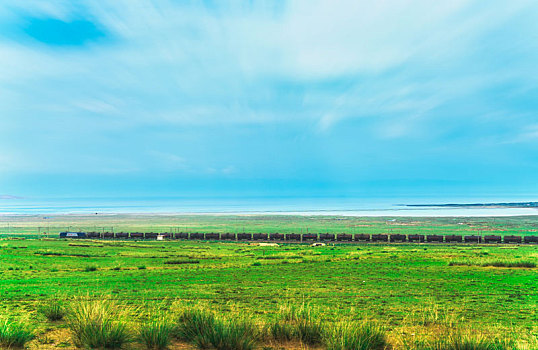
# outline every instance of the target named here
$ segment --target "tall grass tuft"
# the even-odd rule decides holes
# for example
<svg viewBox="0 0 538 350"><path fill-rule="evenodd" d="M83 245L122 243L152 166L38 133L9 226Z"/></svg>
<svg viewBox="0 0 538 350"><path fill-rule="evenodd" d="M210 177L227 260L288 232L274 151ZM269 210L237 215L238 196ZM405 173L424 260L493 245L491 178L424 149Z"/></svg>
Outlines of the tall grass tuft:
<svg viewBox="0 0 538 350"><path fill-rule="evenodd" d="M0 324L0 345L4 348L10 349L13 348L21 348L25 347L26 343L30 341L34 338L33 330L29 326L29 325L21 321L16 321L5 319Z"/></svg>
<svg viewBox="0 0 538 350"><path fill-rule="evenodd" d="M173 322L167 318L163 317L158 318L141 324L138 333L139 338L148 350L163 350L168 348L171 342L171 338L173 333L175 329Z"/></svg>
<svg viewBox="0 0 538 350"><path fill-rule="evenodd" d="M255 325L249 319L240 317L217 317L212 311L199 307L194 307L183 310L180 314L177 330L177 335L179 339L189 342L201 349L206 349L213 348L217 350L252 350L257 344L259 337L258 331Z"/></svg>
<svg viewBox="0 0 538 350"><path fill-rule="evenodd" d="M214 328L210 336L211 343L216 350L250 350L254 349L258 341L258 330L250 319L238 317L225 318L227 319L218 318Z"/></svg>
<svg viewBox="0 0 538 350"><path fill-rule="evenodd" d="M327 350L383 350L388 346L386 334L383 328L378 325L364 322L365 323L348 322L346 323L342 323L327 332L326 339Z"/></svg>
<svg viewBox="0 0 538 350"><path fill-rule="evenodd" d="M121 313L118 306L115 302L106 300L96 300L92 301L78 300L73 303L71 311L68 318L68 326L71 331L73 340L76 346L95 349L118 349L131 341L131 337L128 331L126 322L122 320Z"/></svg>
<svg viewBox="0 0 538 350"><path fill-rule="evenodd" d="M66 311L63 305L57 300L52 300L43 304L38 308L38 312L42 314L50 321L58 321L63 319L66 315Z"/></svg>
<svg viewBox="0 0 538 350"><path fill-rule="evenodd" d="M282 342L285 341L297 340L308 345L320 345L323 341L323 324L314 310L306 304L296 305L288 303L280 306L277 318L266 326L266 331L274 340Z"/></svg>
<svg viewBox="0 0 538 350"><path fill-rule="evenodd" d="M495 337L487 337L481 334L462 333L461 331L456 330L446 334L442 334L432 340L424 340L415 342L413 345L408 345L407 349L418 350L512 350L517 348L515 342L512 340Z"/></svg>
<svg viewBox="0 0 538 350"><path fill-rule="evenodd" d="M201 307L192 307L181 310L179 317L176 336L180 339L191 343L202 349L207 349L211 347L210 333L211 333L216 321L214 313Z"/></svg>

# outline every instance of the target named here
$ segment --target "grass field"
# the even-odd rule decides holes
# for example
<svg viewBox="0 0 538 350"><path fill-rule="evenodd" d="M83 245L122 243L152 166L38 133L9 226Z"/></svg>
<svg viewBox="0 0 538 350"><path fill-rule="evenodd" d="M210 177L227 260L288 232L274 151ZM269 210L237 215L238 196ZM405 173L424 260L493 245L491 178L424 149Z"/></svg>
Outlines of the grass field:
<svg viewBox="0 0 538 350"><path fill-rule="evenodd" d="M228 319L238 315L249 318L259 329L278 320L283 308L307 306L327 330L343 322L368 322L382 328L387 340L387 349L453 349L449 347L422 346L420 342L450 332L468 332L488 338L507 337L512 345L495 349L537 349L538 321L538 267L538 246L534 245L338 244L319 247L297 244L281 244L277 246L255 246L244 243L165 241L106 241L6 238L0 240L0 317L23 321L33 325L36 338L26 344L32 349L74 348L75 340L66 320L48 321L38 309L58 299L67 310L81 300L112 301L122 310L129 329L133 332L149 319L146 313L158 310L174 321L182 309L196 304ZM361 230L387 230L383 219L291 218L280 223L274 218L236 218L221 223L214 217L204 217L199 221L188 222L192 229L231 230L246 225L252 232L256 226L260 231L272 224L279 233L312 219L311 227L325 228L334 222L335 228L325 230L342 230L362 222ZM264 338L255 346L259 348L337 348L328 340L320 345L294 341L270 341ZM159 217L144 225L143 219L126 220L120 223L126 228L161 227L172 224ZM499 219L497 230L510 224L512 230L530 230L533 220L520 221L513 219ZM437 219L431 221L433 231L447 233L463 226ZM32 233L25 230L36 223L24 218L13 225L30 237ZM423 218L406 222L416 230L426 226ZM174 339L170 348L190 348L186 341ZM142 342L136 341L123 348L145 348ZM465 219L477 226L479 219ZM89 223L71 221L72 225Z"/></svg>
<svg viewBox="0 0 538 350"><path fill-rule="evenodd" d="M47 233L56 237L58 232L66 230L124 232L237 232L268 233L276 232L285 233L362 233L372 234L379 233L410 234L414 233L429 234L469 234L538 235L538 216L512 217L497 218L493 217L444 217L432 218L384 217L308 216L286 215L193 215L109 214L97 215L64 215L52 216L26 215L0 216L0 234L9 235L23 234L32 235Z"/></svg>

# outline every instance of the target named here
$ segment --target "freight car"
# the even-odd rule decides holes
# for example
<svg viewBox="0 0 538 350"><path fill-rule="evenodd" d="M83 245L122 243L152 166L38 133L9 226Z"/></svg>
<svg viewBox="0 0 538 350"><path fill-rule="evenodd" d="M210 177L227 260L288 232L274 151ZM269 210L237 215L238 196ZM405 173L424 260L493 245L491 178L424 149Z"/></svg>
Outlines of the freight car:
<svg viewBox="0 0 538 350"><path fill-rule="evenodd" d="M317 241L318 239L318 235L316 234L303 234L302 239L302 241Z"/></svg>
<svg viewBox="0 0 538 350"><path fill-rule="evenodd" d="M268 240L268 234L259 233L255 233L254 235L253 233L253 240Z"/></svg>
<svg viewBox="0 0 538 350"><path fill-rule="evenodd" d="M424 242L425 240L425 235L420 235L415 234L411 235L408 235L408 241L411 242Z"/></svg>
<svg viewBox="0 0 538 350"><path fill-rule="evenodd" d="M138 239L144 238L144 233L140 232L131 232L130 235L131 238L140 238Z"/></svg>
<svg viewBox="0 0 538 350"><path fill-rule="evenodd" d="M459 243L463 242L463 237L460 235L446 235L445 238L445 242L448 243Z"/></svg>
<svg viewBox="0 0 538 350"><path fill-rule="evenodd" d="M356 234L355 237L355 241L370 241L370 239L371 239L369 234Z"/></svg>
<svg viewBox="0 0 538 350"><path fill-rule="evenodd" d="M127 232L117 232L116 234L116 238L120 239L124 239L129 238L129 233Z"/></svg>
<svg viewBox="0 0 538 350"><path fill-rule="evenodd" d="M504 243L522 243L522 237L520 236L516 236L512 235L510 236L504 236Z"/></svg>
<svg viewBox="0 0 538 350"><path fill-rule="evenodd" d="M175 234L176 239L188 239L189 237L189 233L185 232L180 232Z"/></svg>
<svg viewBox="0 0 538 350"><path fill-rule="evenodd" d="M218 233L206 233L205 235L205 239L208 240L219 240L220 238L220 234Z"/></svg>
<svg viewBox="0 0 538 350"><path fill-rule="evenodd" d="M372 241L375 242L388 242L389 238L390 237L386 234L372 234Z"/></svg>
<svg viewBox="0 0 538 350"><path fill-rule="evenodd" d="M335 235L333 234L323 233L319 235L319 239L322 241L334 241L335 239Z"/></svg>
<svg viewBox="0 0 538 350"><path fill-rule="evenodd" d="M285 239L284 234L276 233L271 233L269 236L269 240L276 241L284 241Z"/></svg>
<svg viewBox="0 0 538 350"><path fill-rule="evenodd" d="M406 242L406 235L402 234L391 234L389 238L389 241L392 242Z"/></svg>
<svg viewBox="0 0 538 350"><path fill-rule="evenodd" d="M336 240L339 241L351 241L353 240L353 236L350 234L345 234L341 233L343 234L337 234Z"/></svg>
<svg viewBox="0 0 538 350"><path fill-rule="evenodd" d="M467 243L480 243L482 238L481 236L473 235L466 235L468 236L464 236L464 242Z"/></svg>
<svg viewBox="0 0 538 350"><path fill-rule="evenodd" d="M235 233L222 233L220 239L223 240L236 240L236 236Z"/></svg>
<svg viewBox="0 0 538 350"><path fill-rule="evenodd" d="M295 234L291 233L293 234L286 234L285 239L287 241L300 241L301 239L301 235L299 234Z"/></svg>
<svg viewBox="0 0 538 350"><path fill-rule="evenodd" d="M237 235L237 239L240 240L252 240L252 234L248 233L238 233Z"/></svg>
<svg viewBox="0 0 538 350"><path fill-rule="evenodd" d="M502 238L501 236L493 235L486 235L488 236L484 236L484 243L502 243Z"/></svg>
<svg viewBox="0 0 538 350"><path fill-rule="evenodd" d="M203 240L204 238L204 234L202 233L190 233L189 238L189 239L194 240Z"/></svg>
<svg viewBox="0 0 538 350"><path fill-rule="evenodd" d="M426 241L429 242L443 242L443 236L441 235L427 235L426 237Z"/></svg>
<svg viewBox="0 0 538 350"><path fill-rule="evenodd" d="M524 242L527 243L531 243L538 244L538 236L525 236L524 238Z"/></svg>
<svg viewBox="0 0 538 350"><path fill-rule="evenodd" d="M100 232L89 232L85 235L89 238L100 238L101 236Z"/></svg>

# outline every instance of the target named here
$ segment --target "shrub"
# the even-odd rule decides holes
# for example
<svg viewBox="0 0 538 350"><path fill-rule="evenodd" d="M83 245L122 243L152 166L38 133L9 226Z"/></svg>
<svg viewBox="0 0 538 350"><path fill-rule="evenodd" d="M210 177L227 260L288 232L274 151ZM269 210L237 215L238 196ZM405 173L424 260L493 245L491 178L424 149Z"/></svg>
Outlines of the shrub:
<svg viewBox="0 0 538 350"><path fill-rule="evenodd" d="M79 300L75 302L69 315L68 326L70 328L75 344L80 347L103 349L118 349L131 340L128 332L126 323L122 320L118 307L114 302L103 300L87 301L83 300Z"/></svg>
<svg viewBox="0 0 538 350"><path fill-rule="evenodd" d="M162 350L167 349L170 344L172 334L174 330L174 327L172 322L166 318L163 317L156 320L152 320L148 322L142 324L138 332L139 338L146 347L147 349L154 350Z"/></svg>
<svg viewBox="0 0 538 350"><path fill-rule="evenodd" d="M58 301L57 300L53 300L44 304L39 307L38 311L42 314L50 321L57 321L61 320L65 317L66 313L65 309L62 304Z"/></svg>
<svg viewBox="0 0 538 350"><path fill-rule="evenodd" d="M15 321L7 319L0 323L0 345L5 348L23 348L27 342L31 341L34 337L33 330L27 324L20 321Z"/></svg>
<svg viewBox="0 0 538 350"><path fill-rule="evenodd" d="M358 323L352 322L338 325L327 333L326 338L327 350L383 350L387 345L387 340L385 332L380 326L368 323Z"/></svg>
<svg viewBox="0 0 538 350"><path fill-rule="evenodd" d="M146 266L142 265L143 266L138 266L138 269L141 270L145 270L146 268Z"/></svg>
<svg viewBox="0 0 538 350"><path fill-rule="evenodd" d="M86 266L84 270L86 272L92 272L97 270L97 267L93 266Z"/></svg>

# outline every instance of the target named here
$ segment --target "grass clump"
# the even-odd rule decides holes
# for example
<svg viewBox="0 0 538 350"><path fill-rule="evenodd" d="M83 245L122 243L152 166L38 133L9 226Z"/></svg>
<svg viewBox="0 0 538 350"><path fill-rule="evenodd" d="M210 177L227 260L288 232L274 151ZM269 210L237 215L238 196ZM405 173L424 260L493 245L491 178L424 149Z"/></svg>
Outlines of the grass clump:
<svg viewBox="0 0 538 350"><path fill-rule="evenodd" d="M4 348L10 349L13 348L21 348L25 347L26 343L30 341L34 338L33 330L29 326L29 325L21 321L17 321L6 319L0 322L0 345Z"/></svg>
<svg viewBox="0 0 538 350"><path fill-rule="evenodd" d="M95 266L86 266L84 269L85 272L93 272L97 270L97 267Z"/></svg>
<svg viewBox="0 0 538 350"><path fill-rule="evenodd" d="M144 344L147 349L152 350L163 350L168 348L171 342L171 338L173 333L175 329L173 322L166 318L162 317L157 319L148 321L148 322L142 324L139 329L138 334L140 341Z"/></svg>
<svg viewBox="0 0 538 350"><path fill-rule="evenodd" d="M308 345L320 345L323 341L323 324L312 308L303 303L299 306L292 304L281 305L276 320L268 324L266 331L275 341L286 341L297 340Z"/></svg>
<svg viewBox="0 0 538 350"><path fill-rule="evenodd" d="M386 335L384 329L376 324L366 323L346 322L338 325L331 330L327 332L326 339L327 350L382 350L386 348L388 344Z"/></svg>
<svg viewBox="0 0 538 350"><path fill-rule="evenodd" d="M252 350L256 345L258 341L258 331L253 323L248 318L234 317L218 317L212 312L206 309L199 307L194 307L183 310L180 315L177 330L177 337L182 340L190 343L201 349L206 349L213 348L217 350Z"/></svg>
<svg viewBox="0 0 538 350"><path fill-rule="evenodd" d="M82 347L94 349L118 349L130 342L131 338L127 328L126 322L122 320L117 304L111 301L105 300L95 300L93 301L79 300L73 303L68 320L68 326L71 331L73 340L78 347Z"/></svg>
<svg viewBox="0 0 538 350"><path fill-rule="evenodd" d="M43 304L39 307L38 311L42 314L50 321L59 321L63 319L66 315L66 311L63 305L57 300L53 300Z"/></svg>
<svg viewBox="0 0 538 350"><path fill-rule="evenodd" d="M520 268L534 268L537 266L535 262L529 261L493 261L482 264L482 266L486 267L488 266L495 267L499 267Z"/></svg>
<svg viewBox="0 0 538 350"><path fill-rule="evenodd" d="M414 346L409 349L418 350L508 350L517 349L513 341L494 337L489 337L479 334L465 334L458 330L456 330L438 337L429 341L423 341L414 345Z"/></svg>

